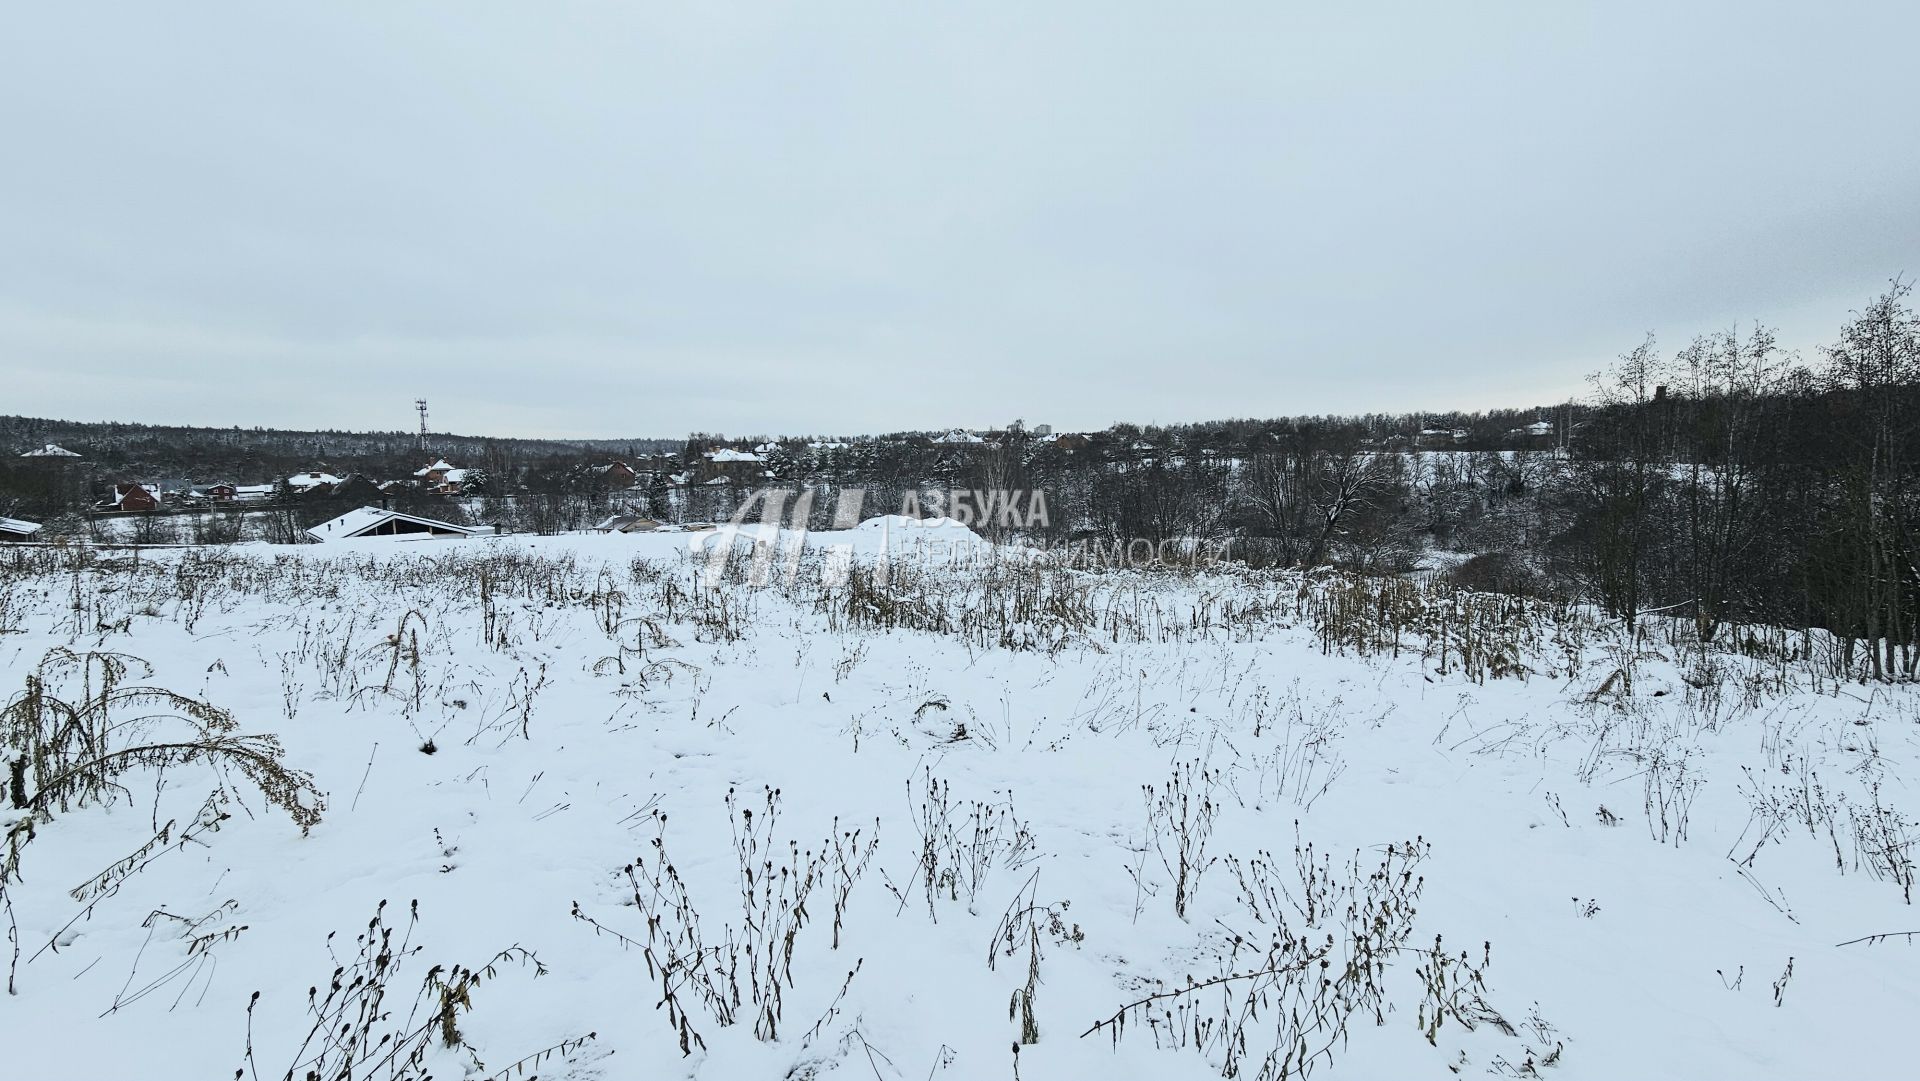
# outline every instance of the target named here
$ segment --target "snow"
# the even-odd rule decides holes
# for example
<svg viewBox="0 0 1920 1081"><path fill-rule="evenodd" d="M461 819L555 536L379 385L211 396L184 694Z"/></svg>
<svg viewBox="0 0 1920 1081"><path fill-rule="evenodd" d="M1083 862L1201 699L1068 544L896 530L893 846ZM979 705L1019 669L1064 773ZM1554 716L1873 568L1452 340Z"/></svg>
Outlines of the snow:
<svg viewBox="0 0 1920 1081"><path fill-rule="evenodd" d="M38 532L43 528L41 524L18 519L0 516L0 532L24 535L31 535Z"/></svg>
<svg viewBox="0 0 1920 1081"><path fill-rule="evenodd" d="M718 463L760 462L764 460L760 455L731 448L721 448L706 452L706 456L709 460Z"/></svg>
<svg viewBox="0 0 1920 1081"><path fill-rule="evenodd" d="M1310 613L1325 576L1042 571L1043 604L1014 603L1007 566L913 558L930 541L996 554L957 521L890 518L804 538L809 552L793 576L699 584L714 533L492 538L436 544L150 551L87 563L45 553L42 571L0 570L0 660L18 688L50 650L116 651L151 663L124 683L165 687L232 710L242 732L273 732L328 797L323 819L305 836L229 770L236 802L216 833L170 844L91 908L68 893L138 850L165 822L189 823L218 778L203 763L121 776L128 797L41 820L10 885L22 958L0 1025L11 1077L230 1078L252 1040L261 1078L282 1076L303 1034L307 987L322 987L382 899L424 952L397 978L386 1006L402 1017L430 965L481 965L515 944L538 955L546 977L503 962L460 1019L471 1050L431 1049L436 1077L488 1077L521 1056L592 1030L596 1040L537 1068L541 1078L971 1079L1014 1076L1009 998L1027 986L1027 937L986 965L1010 907L1065 902L1058 930L1041 925L1036 1042L1019 1050L1020 1077L1192 1081L1220 1076L1218 1055L1160 1046L1143 1022L1115 1041L1088 1026L1144 995L1220 974L1228 927L1264 944L1235 876L1264 850L1291 876L1296 842L1371 867L1390 843L1429 843L1410 950L1439 936L1477 962L1490 942L1485 997L1513 1027L1443 1025L1431 1046L1416 1026L1423 991L1412 956L1389 962L1382 1024L1358 1015L1315 1077L1515 1076L1532 1048L1540 1077L1906 1077L1912 1066L1904 1025L1920 992L1919 942L1848 940L1915 926L1901 888L1860 864L1850 823L1879 805L1911 809L1920 772L1920 693L1834 681L1811 663L1726 652L1684 654L1671 626L1656 623L1635 647L1597 618L1548 627L1518 647L1526 678L1485 678L1406 635L1368 657L1325 646ZM641 953L573 915L643 943L648 935L623 869L663 845L715 945L742 922L728 791L758 815L766 785L780 789L774 860L837 829L880 840L835 929L832 891L818 887L796 941L779 1039L756 1041L751 1016L723 1027L684 989L680 1002L706 1045L683 1057ZM1218 815L1186 918L1173 912L1174 879L1151 845L1144 793L1189 761L1207 765ZM1026 823L1025 854L1003 849L930 901L917 885L929 777L951 786L952 824L965 830L975 800ZM887 555L886 598L818 582ZM1682 837L1670 806L1663 844L1653 775L1694 789ZM935 609L960 622L947 631L880 625ZM1805 828L1787 807L1804 794L1838 809ZM1014 614L991 634L957 629L986 610Z"/></svg>
<svg viewBox="0 0 1920 1081"><path fill-rule="evenodd" d="M26 452L20 456L29 458L44 457L79 458L80 455L56 444L50 443Z"/></svg>

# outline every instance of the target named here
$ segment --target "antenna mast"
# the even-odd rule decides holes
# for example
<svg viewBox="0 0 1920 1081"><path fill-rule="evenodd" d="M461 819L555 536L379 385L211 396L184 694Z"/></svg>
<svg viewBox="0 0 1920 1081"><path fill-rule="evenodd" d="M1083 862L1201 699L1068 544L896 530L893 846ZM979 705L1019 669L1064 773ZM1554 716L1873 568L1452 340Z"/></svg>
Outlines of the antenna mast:
<svg viewBox="0 0 1920 1081"><path fill-rule="evenodd" d="M419 448L423 450L427 448L428 442L428 405L426 399L416 399L415 407L419 417L419 429L418 440Z"/></svg>

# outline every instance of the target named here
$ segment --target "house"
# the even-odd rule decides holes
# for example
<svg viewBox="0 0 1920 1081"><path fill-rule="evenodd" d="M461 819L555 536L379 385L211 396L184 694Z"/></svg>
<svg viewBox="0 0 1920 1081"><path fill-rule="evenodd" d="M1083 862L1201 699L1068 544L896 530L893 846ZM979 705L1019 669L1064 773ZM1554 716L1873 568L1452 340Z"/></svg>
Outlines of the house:
<svg viewBox="0 0 1920 1081"><path fill-rule="evenodd" d="M1427 428L1420 431L1416 439L1416 446L1423 449L1433 449L1453 446L1466 441L1471 433L1464 429L1447 429Z"/></svg>
<svg viewBox="0 0 1920 1081"><path fill-rule="evenodd" d="M445 480L447 474L456 468L442 458L414 472L413 476L420 482L423 487L436 487Z"/></svg>
<svg viewBox="0 0 1920 1081"><path fill-rule="evenodd" d="M464 526L370 506L364 506L306 530L306 537L323 542L373 537L406 535L420 539L434 537L473 537L493 534L493 528Z"/></svg>
<svg viewBox="0 0 1920 1081"><path fill-rule="evenodd" d="M241 485L234 486L234 497L237 502L266 502L272 500L275 494L275 486L271 484Z"/></svg>
<svg viewBox="0 0 1920 1081"><path fill-rule="evenodd" d="M653 454L636 459L630 464L637 477L648 477L673 474L680 471L680 463L677 455L667 454Z"/></svg>
<svg viewBox="0 0 1920 1081"><path fill-rule="evenodd" d="M132 483L115 483L111 497L101 507L108 510L128 512L149 512L158 508L160 504L159 494L155 485Z"/></svg>
<svg viewBox="0 0 1920 1081"><path fill-rule="evenodd" d="M196 487L191 480L184 478L163 478L151 485L157 489L163 503L170 505L179 505L192 501L196 495Z"/></svg>
<svg viewBox="0 0 1920 1081"><path fill-rule="evenodd" d="M616 460L606 464L590 467L590 475L594 486L604 491L614 491L628 488L633 486L638 476L637 470L624 461Z"/></svg>
<svg viewBox="0 0 1920 1081"><path fill-rule="evenodd" d="M235 485L223 482L206 486L201 491L206 499L214 503L227 503L234 502L238 496L238 489Z"/></svg>
<svg viewBox="0 0 1920 1081"><path fill-rule="evenodd" d="M20 457L30 459L76 460L82 456L55 444L50 443L24 453Z"/></svg>
<svg viewBox="0 0 1920 1081"><path fill-rule="evenodd" d="M593 531L604 534L619 533L650 532L658 529L660 524L657 520L630 513L621 513L610 516L594 526Z"/></svg>
<svg viewBox="0 0 1920 1081"><path fill-rule="evenodd" d="M418 487L423 490L449 496L460 495L471 479L478 480L477 471L456 467L442 458L412 473Z"/></svg>
<svg viewBox="0 0 1920 1081"><path fill-rule="evenodd" d="M341 478L322 472L308 472L287 478L288 487L297 495L304 494L312 489L324 486L330 487L340 483Z"/></svg>
<svg viewBox="0 0 1920 1081"><path fill-rule="evenodd" d="M43 528L42 524L0 516L0 542L13 542L30 540Z"/></svg>
<svg viewBox="0 0 1920 1081"><path fill-rule="evenodd" d="M1551 449L1557 444L1554 422L1542 419L1525 426L1509 429L1506 433L1506 441L1510 446L1537 449Z"/></svg>
<svg viewBox="0 0 1920 1081"><path fill-rule="evenodd" d="M696 470L695 482L700 484L757 483L767 477L766 460L758 454L733 448L722 447L704 452Z"/></svg>

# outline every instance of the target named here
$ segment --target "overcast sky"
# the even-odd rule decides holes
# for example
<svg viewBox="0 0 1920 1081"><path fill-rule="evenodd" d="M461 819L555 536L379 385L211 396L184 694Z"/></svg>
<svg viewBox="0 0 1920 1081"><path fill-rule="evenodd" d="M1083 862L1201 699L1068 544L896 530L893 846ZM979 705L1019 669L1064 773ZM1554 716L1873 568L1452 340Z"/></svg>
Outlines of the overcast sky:
<svg viewBox="0 0 1920 1081"><path fill-rule="evenodd" d="M1758 317L1809 353L1895 274L1920 272L1920 5L1885 3L1250 2L559 2L140 3L17 3L0 26L0 413L219 425L406 429L415 396L429 398L436 430L531 437L844 432L1028 422L1066 428L1248 416L1526 405L1581 392L1584 375L1655 330L1664 344Z"/></svg>

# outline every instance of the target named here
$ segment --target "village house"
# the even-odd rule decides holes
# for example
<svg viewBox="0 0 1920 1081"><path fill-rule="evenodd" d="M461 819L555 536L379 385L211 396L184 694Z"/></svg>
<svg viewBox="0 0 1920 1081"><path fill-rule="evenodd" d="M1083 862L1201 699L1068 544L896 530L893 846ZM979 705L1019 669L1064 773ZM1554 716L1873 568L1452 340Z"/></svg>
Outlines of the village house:
<svg viewBox="0 0 1920 1081"><path fill-rule="evenodd" d="M301 495L314 488L325 486L329 487L339 483L341 478L323 472L312 471L287 477L287 485L294 494Z"/></svg>
<svg viewBox="0 0 1920 1081"><path fill-rule="evenodd" d="M365 506L303 531L310 540L324 542L383 536L403 535L419 539L472 537L492 534L492 528L465 526L376 507Z"/></svg>
<svg viewBox="0 0 1920 1081"><path fill-rule="evenodd" d="M768 476L766 459L759 454L730 447L722 447L705 451L692 472L691 483L708 485L721 484L756 485Z"/></svg>
<svg viewBox="0 0 1920 1081"><path fill-rule="evenodd" d="M440 459L413 473L416 485L423 490L449 496L462 494L472 471L452 465L444 459Z"/></svg>
<svg viewBox="0 0 1920 1081"><path fill-rule="evenodd" d="M602 464L588 467L589 482L599 491L617 491L632 487L638 478L638 472L624 460L615 460Z"/></svg>
<svg viewBox="0 0 1920 1081"><path fill-rule="evenodd" d="M673 474L681 471L680 458L676 455L663 453L644 456L634 459L630 464L636 475L636 479Z"/></svg>
<svg viewBox="0 0 1920 1081"><path fill-rule="evenodd" d="M30 540L43 529L42 524L7 517L0 517L0 542L17 542Z"/></svg>
<svg viewBox="0 0 1920 1081"><path fill-rule="evenodd" d="M100 505L100 509L123 512L152 512L160 506L159 494L156 485L133 483L116 483L109 498Z"/></svg>
<svg viewBox="0 0 1920 1081"><path fill-rule="evenodd" d="M1464 429L1447 429L1427 428L1419 431L1415 445L1421 449L1433 449L1450 448L1467 440L1471 433Z"/></svg>
<svg viewBox="0 0 1920 1081"><path fill-rule="evenodd" d="M23 458L28 459L49 460L55 462L79 460L82 456L56 444L49 443L19 455Z"/></svg>
<svg viewBox="0 0 1920 1081"><path fill-rule="evenodd" d="M652 532L660 528L660 521L630 511L609 516L592 527L592 531L604 534L621 533Z"/></svg>

